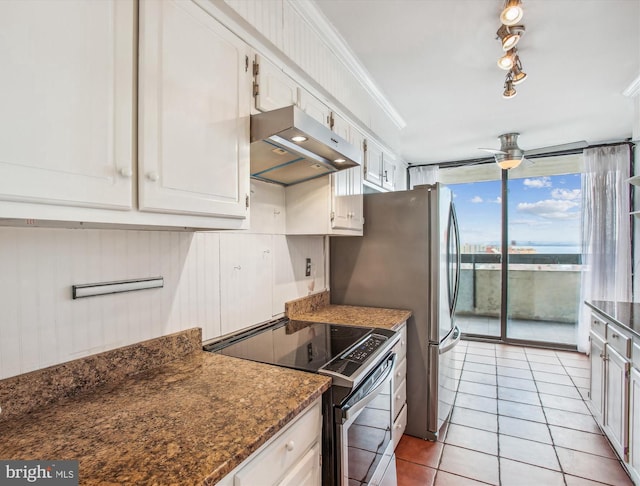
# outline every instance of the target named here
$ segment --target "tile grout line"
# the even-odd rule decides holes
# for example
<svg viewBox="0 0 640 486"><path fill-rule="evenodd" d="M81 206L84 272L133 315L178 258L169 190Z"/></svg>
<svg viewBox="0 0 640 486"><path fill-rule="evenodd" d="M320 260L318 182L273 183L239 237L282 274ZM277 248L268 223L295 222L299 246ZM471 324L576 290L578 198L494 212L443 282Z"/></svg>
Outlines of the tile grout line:
<svg viewBox="0 0 640 486"><path fill-rule="evenodd" d="M556 446L554 437L552 433L547 415L546 409L543 405L542 400L540 396L540 390L538 386L538 382L532 368L531 371L535 387L536 387L538 399L540 402L542 412L545 419L545 423L551 442L552 448L562 475L563 483L567 486L566 474L563 468ZM530 369L531 367L531 363L529 360L529 355L525 348L525 353ZM562 363L554 352L554 355L562 365Z"/></svg>

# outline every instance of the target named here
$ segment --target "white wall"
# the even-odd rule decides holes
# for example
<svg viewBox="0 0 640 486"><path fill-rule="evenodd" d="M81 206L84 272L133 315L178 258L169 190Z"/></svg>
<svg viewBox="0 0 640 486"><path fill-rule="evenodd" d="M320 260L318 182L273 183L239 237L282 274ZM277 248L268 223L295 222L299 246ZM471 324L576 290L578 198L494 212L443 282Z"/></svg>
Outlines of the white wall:
<svg viewBox="0 0 640 486"><path fill-rule="evenodd" d="M204 340L221 335L221 291L225 284L220 277L220 268L227 263L220 256L220 233L194 233L158 231L27 228L0 228L0 379L193 327L202 327ZM276 233L264 235L272 249L272 282L259 292L270 295L271 305L258 320L265 320L284 312L284 302L325 288L324 237L289 237ZM164 288L72 300L71 285L156 276L164 276ZM243 292L234 301L237 306L250 305L254 296ZM311 257L314 263L312 277L303 276L306 257ZM268 211L284 211L273 198L265 198L272 206ZM236 234L252 246L256 234ZM268 188L272 196L282 189L273 186ZM266 209L254 203L256 214ZM238 327L255 324L247 321Z"/></svg>

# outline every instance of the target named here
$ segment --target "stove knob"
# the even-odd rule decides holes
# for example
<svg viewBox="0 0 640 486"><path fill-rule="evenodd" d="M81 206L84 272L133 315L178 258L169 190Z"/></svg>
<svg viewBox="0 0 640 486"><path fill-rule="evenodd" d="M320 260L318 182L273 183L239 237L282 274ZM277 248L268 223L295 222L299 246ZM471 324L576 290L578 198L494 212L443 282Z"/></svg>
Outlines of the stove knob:
<svg viewBox="0 0 640 486"><path fill-rule="evenodd" d="M287 451L293 451L295 445L294 441L290 440L292 441L287 442L286 447Z"/></svg>

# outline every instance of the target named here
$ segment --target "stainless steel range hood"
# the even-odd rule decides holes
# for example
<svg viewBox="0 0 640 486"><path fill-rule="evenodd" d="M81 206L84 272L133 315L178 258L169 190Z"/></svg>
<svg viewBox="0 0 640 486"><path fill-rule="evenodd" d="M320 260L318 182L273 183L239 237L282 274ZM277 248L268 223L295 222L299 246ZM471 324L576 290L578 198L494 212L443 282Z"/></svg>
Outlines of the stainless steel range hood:
<svg viewBox="0 0 640 486"><path fill-rule="evenodd" d="M292 105L287 107L251 116L251 176L256 179L281 184L287 186L360 165L361 160L361 149L351 144L308 115L296 106Z"/></svg>

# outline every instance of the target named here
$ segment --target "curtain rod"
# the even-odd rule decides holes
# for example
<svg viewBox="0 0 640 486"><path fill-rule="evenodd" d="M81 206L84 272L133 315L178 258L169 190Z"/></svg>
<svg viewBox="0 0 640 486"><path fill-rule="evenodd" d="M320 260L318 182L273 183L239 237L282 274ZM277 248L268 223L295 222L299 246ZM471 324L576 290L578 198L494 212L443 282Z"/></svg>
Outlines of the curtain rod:
<svg viewBox="0 0 640 486"><path fill-rule="evenodd" d="M592 148L597 148L621 145L629 145L632 149L635 145L635 142L631 140L624 140L626 141L613 142L589 145L581 149L562 150L542 153L529 156L525 154L524 158L535 159L554 156L572 155L582 153L585 149ZM495 157L483 157L481 158L469 159L429 164L409 164L407 170L418 167L423 167L436 166L440 168L452 168L459 167L471 164L476 165L487 163L495 163Z"/></svg>

